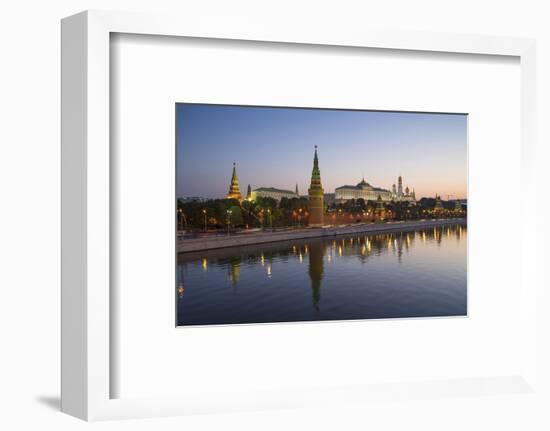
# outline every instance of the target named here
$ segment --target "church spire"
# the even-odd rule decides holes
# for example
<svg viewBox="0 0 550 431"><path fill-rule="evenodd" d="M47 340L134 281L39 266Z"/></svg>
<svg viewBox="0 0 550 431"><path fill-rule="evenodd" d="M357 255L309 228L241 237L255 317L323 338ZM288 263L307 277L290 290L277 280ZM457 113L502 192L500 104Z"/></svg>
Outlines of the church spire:
<svg viewBox="0 0 550 431"><path fill-rule="evenodd" d="M231 182L228 194L227 193L227 198L229 199L233 199L242 200L242 196L240 192L239 182L238 179L236 169L236 164L237 163L233 162L233 168Z"/></svg>
<svg viewBox="0 0 550 431"><path fill-rule="evenodd" d="M233 162L232 180L232 184L234 182L238 183L238 180L236 170L236 162Z"/></svg>
<svg viewBox="0 0 550 431"><path fill-rule="evenodd" d="M312 181L314 177L319 179L320 181L320 173L318 159L317 149L317 145L315 145L314 160L313 168L312 173Z"/></svg>

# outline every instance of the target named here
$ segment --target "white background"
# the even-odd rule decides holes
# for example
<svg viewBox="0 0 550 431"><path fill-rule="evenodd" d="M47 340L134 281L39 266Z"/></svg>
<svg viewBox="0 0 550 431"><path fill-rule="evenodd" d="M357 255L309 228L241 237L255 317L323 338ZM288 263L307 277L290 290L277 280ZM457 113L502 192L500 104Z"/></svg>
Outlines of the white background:
<svg viewBox="0 0 550 431"><path fill-rule="evenodd" d="M212 403L221 390L242 391L315 388L391 382L521 375L522 369L519 336L520 266L508 247L491 247L502 239L509 226L506 217L493 219L491 211L513 196L521 196L519 137L520 76L518 59L480 56L311 47L261 43L200 41L185 39L119 35L113 38L112 106L114 163L114 201L119 203L111 233L118 252L112 250L117 276L120 365L117 398L166 396L192 399L209 392ZM222 103L275 106L297 106L469 113L469 318L426 319L310 324L306 323L199 328L174 328L174 191L175 101ZM506 187L494 187L494 178L506 178ZM135 212L135 201L147 203ZM304 173L310 165L306 159Z"/></svg>
<svg viewBox="0 0 550 431"><path fill-rule="evenodd" d="M212 21L229 19L237 25L249 19L323 27L361 28L365 26L404 29L538 37L539 140L550 142L549 126L542 120L550 118L550 31L544 2L465 1L446 4L440 1L352 2L241 2L211 2L202 5L181 1L75 1L54 2L23 1L3 6L0 25L3 64L1 70L0 183L2 187L2 207L0 223L2 295L2 351L0 372L2 421L11 429L22 427L77 428L85 424L57 412L59 380L59 39L59 18L89 8L165 11L176 13L196 13L198 20ZM530 397L502 397L444 400L434 402L384 403L367 407L355 406L290 411L136 421L94 425L103 428L229 429L334 428L415 429L465 429L469 427L508 429L548 429L548 415L542 413L544 406L531 402ZM543 180L548 162L548 148L539 147L539 197L547 193ZM548 201L533 202L533 216L548 214ZM546 238L540 238L540 260ZM498 185L506 186L506 178L497 178ZM548 318L541 312L541 319L548 323ZM541 346L547 358L548 347Z"/></svg>

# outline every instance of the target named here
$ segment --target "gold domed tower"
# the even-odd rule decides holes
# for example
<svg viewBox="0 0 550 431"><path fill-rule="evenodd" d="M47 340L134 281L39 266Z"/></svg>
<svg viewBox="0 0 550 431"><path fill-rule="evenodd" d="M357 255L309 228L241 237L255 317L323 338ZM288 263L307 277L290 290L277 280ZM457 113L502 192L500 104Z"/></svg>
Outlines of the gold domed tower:
<svg viewBox="0 0 550 431"><path fill-rule="evenodd" d="M227 196L228 199L236 199L240 201L244 200L243 199L240 191L239 182L237 177L236 168L236 164L234 161L233 165L233 169L230 187Z"/></svg>
<svg viewBox="0 0 550 431"><path fill-rule="evenodd" d="M308 191L309 199L309 226L323 226L324 206L324 191L322 187L317 152L317 146L315 146L314 162L313 167L310 187Z"/></svg>

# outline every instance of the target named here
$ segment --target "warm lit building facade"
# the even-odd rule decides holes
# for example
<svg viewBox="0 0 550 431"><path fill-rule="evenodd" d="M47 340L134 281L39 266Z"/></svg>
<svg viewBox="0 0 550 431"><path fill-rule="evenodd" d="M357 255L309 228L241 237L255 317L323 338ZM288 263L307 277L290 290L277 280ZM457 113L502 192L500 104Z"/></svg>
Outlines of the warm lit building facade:
<svg viewBox="0 0 550 431"><path fill-rule="evenodd" d="M403 190L402 177L399 176L398 181L398 185L393 184L392 190L389 190L373 186L365 181L364 179L356 185L345 185L335 189L335 203L343 203L350 200L355 200L362 199L365 201L377 201L379 196L383 202L396 201L401 201L416 202L415 192L410 190L408 186Z"/></svg>
<svg viewBox="0 0 550 431"><path fill-rule="evenodd" d="M335 189L335 203L343 203L350 200L364 199L366 201L376 201L380 195L383 201L392 201L392 193L388 190L372 186L363 179L356 185L345 185Z"/></svg>
<svg viewBox="0 0 550 431"><path fill-rule="evenodd" d="M395 184L392 185L392 200L397 202L401 201L410 202L416 202L416 198L414 188L411 192L407 185L404 190L403 187L402 176L398 176L398 181L397 188Z"/></svg>
<svg viewBox="0 0 550 431"><path fill-rule="evenodd" d="M290 199L295 198L299 198L299 195L295 191L280 189L272 187L261 187L251 191L250 198L253 201L260 197L265 198L272 198L279 201L284 197Z"/></svg>

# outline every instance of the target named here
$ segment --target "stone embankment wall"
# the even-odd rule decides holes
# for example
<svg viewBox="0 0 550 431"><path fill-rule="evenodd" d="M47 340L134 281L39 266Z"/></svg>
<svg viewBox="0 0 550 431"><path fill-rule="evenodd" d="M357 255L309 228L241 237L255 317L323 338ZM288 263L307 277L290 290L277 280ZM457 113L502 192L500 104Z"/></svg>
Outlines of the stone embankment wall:
<svg viewBox="0 0 550 431"><path fill-rule="evenodd" d="M409 231L419 229L430 228L460 223L465 224L466 219L442 219L440 220L429 220L402 222L374 223L367 224L363 223L353 225L343 226L316 228L307 228L282 231L245 233L228 236L223 236L182 239L177 240L177 249L179 253L191 252L196 251L241 246L257 244L308 238L325 237L363 233L367 234L378 233L385 233L399 231Z"/></svg>

